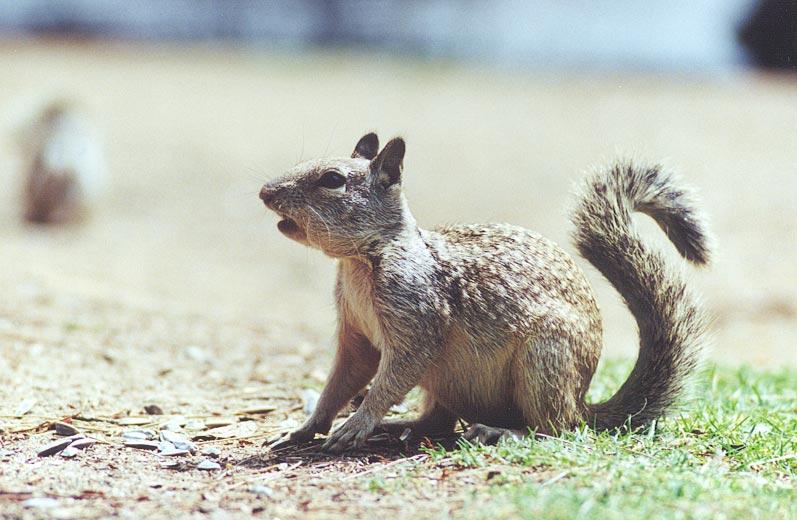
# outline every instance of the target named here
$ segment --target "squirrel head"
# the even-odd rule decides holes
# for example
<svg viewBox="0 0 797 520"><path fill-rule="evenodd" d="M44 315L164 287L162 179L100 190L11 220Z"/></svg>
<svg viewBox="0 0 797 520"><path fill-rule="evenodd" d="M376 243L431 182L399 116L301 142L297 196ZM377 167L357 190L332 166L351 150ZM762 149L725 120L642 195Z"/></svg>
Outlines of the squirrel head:
<svg viewBox="0 0 797 520"><path fill-rule="evenodd" d="M415 222L408 210L401 186L405 141L399 137L392 139L379 152L379 141L376 133L368 133L358 141L350 157L318 159L301 163L282 176L264 185L259 196L266 206L281 217L278 228L286 237L318 249L335 258L371 255L377 253L380 246L410 227L414 228Z"/></svg>

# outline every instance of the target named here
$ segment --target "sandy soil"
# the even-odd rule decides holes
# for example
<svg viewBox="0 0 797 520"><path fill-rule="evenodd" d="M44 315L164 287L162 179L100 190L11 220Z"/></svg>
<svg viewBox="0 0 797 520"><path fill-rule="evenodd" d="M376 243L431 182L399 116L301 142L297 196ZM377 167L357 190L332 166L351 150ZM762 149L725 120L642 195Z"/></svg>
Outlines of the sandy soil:
<svg viewBox="0 0 797 520"><path fill-rule="evenodd" d="M715 361L773 367L797 364L792 340L797 330L796 252L797 182L797 78L747 76L708 79L692 77L540 75L359 55L274 53L258 50L7 42L0 44L0 108L6 134L15 115L43 96L68 95L84 102L93 112L105 138L111 178L110 193L85 226L51 229L32 228L19 222L19 161L8 142L0 153L0 237L0 426L4 429L0 459L0 514L7 516L103 517L114 512L123 516L260 513L282 517L389 510L400 516L446 514L459 508L481 476L466 471L398 495L368 489L371 477L446 471L423 460L396 458L394 451L382 449L341 460L267 455L259 444L302 420L301 391L319 386L331 355L333 262L282 237L256 197L261 183L306 157L349 153L358 136L375 129L385 138L400 133L407 137L406 190L420 223L427 226L454 221L506 221L533 228L565 244L569 228L565 215L570 186L584 170L623 154L666 163L699 187L719 244L715 265L692 276L715 317ZM119 446L122 427L114 422L154 402L168 414L152 418L155 428L176 414L198 422L233 416L255 424L226 440L204 441L221 448L221 470L205 472L193 468L205 455L184 456L176 468L161 468L162 456ZM607 356L633 356L636 350L634 325L611 288L590 268L605 316ZM36 457L37 448L52 440L45 423L69 417L87 433L105 441L71 459ZM25 499L47 495L58 498L53 509L24 508ZM640 220L646 236L673 253L653 224ZM27 397L36 402L22 418L12 416ZM351 485L321 486L331 480L350 479ZM264 406L270 413L246 412Z"/></svg>

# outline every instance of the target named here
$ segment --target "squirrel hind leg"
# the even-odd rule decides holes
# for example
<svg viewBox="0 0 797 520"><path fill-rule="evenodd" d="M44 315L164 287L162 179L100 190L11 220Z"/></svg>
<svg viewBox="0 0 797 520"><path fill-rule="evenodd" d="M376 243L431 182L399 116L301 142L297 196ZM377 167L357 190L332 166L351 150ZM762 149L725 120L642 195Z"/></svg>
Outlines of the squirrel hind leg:
<svg viewBox="0 0 797 520"><path fill-rule="evenodd" d="M600 354L600 344L592 345L589 335L582 335L577 339L570 337L554 337L547 335L543 338L534 338L523 348L519 350L515 359L514 378L511 393L514 406L519 412L525 434L530 429L538 433L553 434L570 429L584 419L585 409L583 398L591 380Z"/></svg>

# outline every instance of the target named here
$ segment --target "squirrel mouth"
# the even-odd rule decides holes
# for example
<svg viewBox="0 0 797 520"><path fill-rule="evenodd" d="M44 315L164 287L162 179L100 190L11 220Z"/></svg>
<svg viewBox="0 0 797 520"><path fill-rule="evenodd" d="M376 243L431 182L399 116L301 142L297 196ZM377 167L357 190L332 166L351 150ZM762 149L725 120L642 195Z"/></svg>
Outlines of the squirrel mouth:
<svg viewBox="0 0 797 520"><path fill-rule="evenodd" d="M277 226L280 231L285 234L293 233L299 231L300 229L297 223L293 220L287 217L286 217L278 222Z"/></svg>
<svg viewBox="0 0 797 520"><path fill-rule="evenodd" d="M283 219L278 222L277 226L279 231L286 236L295 240L301 240L305 238L305 234L302 228L292 219L287 217L283 217Z"/></svg>

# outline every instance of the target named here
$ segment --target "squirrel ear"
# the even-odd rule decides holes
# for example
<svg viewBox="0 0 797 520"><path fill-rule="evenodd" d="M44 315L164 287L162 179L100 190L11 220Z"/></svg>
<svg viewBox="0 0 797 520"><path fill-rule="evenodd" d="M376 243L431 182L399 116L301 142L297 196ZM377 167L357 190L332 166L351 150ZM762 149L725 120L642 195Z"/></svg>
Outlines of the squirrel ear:
<svg viewBox="0 0 797 520"><path fill-rule="evenodd" d="M403 160L405 153L405 142L400 136L389 141L372 162L372 172L380 177L378 179L386 185L391 185L400 181L403 168Z"/></svg>
<svg viewBox="0 0 797 520"><path fill-rule="evenodd" d="M363 136L356 145L351 157L354 158L363 158L370 161L376 156L379 149L379 141L378 136L372 132Z"/></svg>

